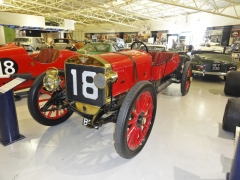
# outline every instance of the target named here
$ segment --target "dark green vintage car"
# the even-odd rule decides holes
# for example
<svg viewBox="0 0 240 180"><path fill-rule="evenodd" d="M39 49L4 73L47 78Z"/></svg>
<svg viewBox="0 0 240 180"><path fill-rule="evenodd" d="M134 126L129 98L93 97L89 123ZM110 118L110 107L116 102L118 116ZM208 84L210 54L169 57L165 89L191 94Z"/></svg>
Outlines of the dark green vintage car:
<svg viewBox="0 0 240 180"><path fill-rule="evenodd" d="M79 53L84 54L100 54L110 52L116 52L121 50L125 48L121 45L123 44L112 42L91 42L93 43L88 43L78 50Z"/></svg>
<svg viewBox="0 0 240 180"><path fill-rule="evenodd" d="M228 72L237 70L237 62L231 55L227 54L209 51L193 51L192 54L191 64L192 66L192 73L195 74L205 76L205 75L209 75L224 76L224 80L225 79Z"/></svg>

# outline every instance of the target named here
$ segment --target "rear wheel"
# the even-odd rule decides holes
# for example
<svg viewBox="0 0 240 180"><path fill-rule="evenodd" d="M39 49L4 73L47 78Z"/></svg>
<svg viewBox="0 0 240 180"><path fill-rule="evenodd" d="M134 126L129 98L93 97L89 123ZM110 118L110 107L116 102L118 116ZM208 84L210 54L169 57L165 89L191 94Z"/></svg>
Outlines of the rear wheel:
<svg viewBox="0 0 240 180"><path fill-rule="evenodd" d="M240 96L240 72L238 71L231 71L233 72L229 72L226 78L225 86L224 88L224 92L226 95L235 96Z"/></svg>
<svg viewBox="0 0 240 180"><path fill-rule="evenodd" d="M156 105L157 107L156 98L156 90L150 82L146 81L142 81L134 85L134 86L128 93L120 109L119 114L117 120L115 134L115 147L118 154L124 158L129 159L137 155L142 149L147 141L151 131L154 122L156 111Z"/></svg>
<svg viewBox="0 0 240 180"><path fill-rule="evenodd" d="M68 102L66 102L62 92L65 84L64 73L63 71L59 71L59 75L62 81L60 90L50 92L46 90L43 86L43 79L45 75L45 73L41 74L34 82L31 87L29 91L28 98L28 106L30 113L35 120L41 124L48 126L52 126L57 125L65 121L71 116L73 112L63 107ZM47 107L43 109L43 106L47 104L48 102L49 104ZM58 97L53 100L53 96Z"/></svg>
<svg viewBox="0 0 240 180"><path fill-rule="evenodd" d="M235 133L236 127L236 126L240 126L240 110L239 112L240 106L240 98L229 98L226 105L223 118L222 125L223 130L228 131L234 133Z"/></svg>
<svg viewBox="0 0 240 180"><path fill-rule="evenodd" d="M182 96L185 96L188 92L191 84L192 72L192 68L190 62L191 61L187 61L184 65L184 67L182 75L181 86L181 90Z"/></svg>

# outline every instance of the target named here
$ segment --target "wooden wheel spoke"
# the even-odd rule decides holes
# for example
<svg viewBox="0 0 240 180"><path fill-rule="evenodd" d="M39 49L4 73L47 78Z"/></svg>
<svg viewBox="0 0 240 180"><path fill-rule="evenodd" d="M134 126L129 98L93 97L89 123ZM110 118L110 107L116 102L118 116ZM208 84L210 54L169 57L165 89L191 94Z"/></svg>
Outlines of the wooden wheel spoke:
<svg viewBox="0 0 240 180"><path fill-rule="evenodd" d="M136 127L136 125L133 125L128 129L127 134L128 139L129 138Z"/></svg>
<svg viewBox="0 0 240 180"><path fill-rule="evenodd" d="M39 102L42 102L47 101L51 98L46 98L44 99L39 99L38 103Z"/></svg>
<svg viewBox="0 0 240 180"><path fill-rule="evenodd" d="M139 114L141 110L141 100L139 99L137 99L136 104L136 113L138 113Z"/></svg>
<svg viewBox="0 0 240 180"><path fill-rule="evenodd" d="M129 141L128 139L129 145L134 147L135 144L136 146L136 143L138 135L138 129L136 126L129 135Z"/></svg>

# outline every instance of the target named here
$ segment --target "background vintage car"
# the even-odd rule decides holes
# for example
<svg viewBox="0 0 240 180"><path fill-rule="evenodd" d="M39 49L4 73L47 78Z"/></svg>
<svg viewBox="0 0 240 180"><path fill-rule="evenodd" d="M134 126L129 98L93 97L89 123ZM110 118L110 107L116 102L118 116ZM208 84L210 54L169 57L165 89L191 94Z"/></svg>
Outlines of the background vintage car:
<svg viewBox="0 0 240 180"><path fill-rule="evenodd" d="M231 46L231 50L233 58L237 59L235 60L240 60L240 41L235 41Z"/></svg>
<svg viewBox="0 0 240 180"><path fill-rule="evenodd" d="M191 53L189 52L184 51L180 51L177 49L171 49L167 51L172 52L178 53L181 61L182 62L184 63L188 61L191 61Z"/></svg>
<svg viewBox="0 0 240 180"><path fill-rule="evenodd" d="M123 45L121 43L109 42L90 42L92 43L88 43L78 50L79 53L84 54L88 53L89 54L100 54L110 52L116 52L121 50L124 49Z"/></svg>
<svg viewBox="0 0 240 180"><path fill-rule="evenodd" d="M147 47L149 51L165 51L166 50L166 46L165 45L151 44L146 44ZM145 48L146 47L142 46L141 45L140 50L144 50Z"/></svg>
<svg viewBox="0 0 240 180"><path fill-rule="evenodd" d="M83 47L86 43L83 41L71 40L71 44L77 49L79 49Z"/></svg>
<svg viewBox="0 0 240 180"><path fill-rule="evenodd" d="M200 46L196 46L194 50L199 51L213 51L223 53L224 51L224 47L219 44L221 43L212 42L208 42L210 43L202 43L198 45Z"/></svg>
<svg viewBox="0 0 240 180"><path fill-rule="evenodd" d="M132 43L126 43L125 45L125 49L131 49L131 47Z"/></svg>
<svg viewBox="0 0 240 180"><path fill-rule="evenodd" d="M36 51L46 48L50 47L48 45L48 43L47 45L43 38L39 37L16 37L18 38L14 38L13 42L12 40L13 43L21 45L21 44L28 45L32 46L34 50L38 50Z"/></svg>
<svg viewBox="0 0 240 180"><path fill-rule="evenodd" d="M70 39L64 38L56 38L52 40L50 44L50 47L54 49L71 49L69 50L75 49L75 47Z"/></svg>
<svg viewBox="0 0 240 180"><path fill-rule="evenodd" d="M192 63L192 70L193 74L196 74L204 76L205 75L211 75L224 76L224 80L229 71L236 71L237 69L237 61L229 54L220 53L216 52L206 51L193 51L192 54L191 65Z"/></svg>
<svg viewBox="0 0 240 180"><path fill-rule="evenodd" d="M30 80L26 81L15 88L17 90L26 88L30 87L34 79L47 69L49 67L53 66L60 69L64 69L64 61L69 57L78 53L67 50L60 50L48 48L44 49L39 52L31 52L30 55L25 48L28 48L25 46L18 46L14 44L10 44L2 47L0 47L0 86L10 81L11 79L9 76L19 77L26 76L30 78Z"/></svg>

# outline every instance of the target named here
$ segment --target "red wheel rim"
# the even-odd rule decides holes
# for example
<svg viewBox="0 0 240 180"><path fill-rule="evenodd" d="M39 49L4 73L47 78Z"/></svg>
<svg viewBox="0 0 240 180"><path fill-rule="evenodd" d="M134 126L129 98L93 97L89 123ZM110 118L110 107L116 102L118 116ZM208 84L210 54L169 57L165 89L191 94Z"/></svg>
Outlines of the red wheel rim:
<svg viewBox="0 0 240 180"><path fill-rule="evenodd" d="M48 111L44 112L40 111L41 107L43 107L46 103L51 97L54 91L52 92L50 92L44 89L43 85L39 90L38 95L38 108L40 113L45 117L50 120L56 120L64 116L68 113L68 111L65 107L65 109L59 109L52 111ZM65 83L65 79L62 77L60 77L62 81L60 86L63 87ZM51 107L50 105L50 108L54 108L58 107L56 105L52 105Z"/></svg>
<svg viewBox="0 0 240 180"><path fill-rule="evenodd" d="M154 108L153 104L153 100L150 92L144 92L138 97L132 110L131 111L131 115L128 122L127 137L127 143L130 150L134 150L140 146L145 139L146 136L150 128L152 121L153 110Z"/></svg>
<svg viewBox="0 0 240 180"><path fill-rule="evenodd" d="M187 73L186 87L186 90L188 90L190 86L191 80L191 78L190 80L192 72L191 67L189 67Z"/></svg>

